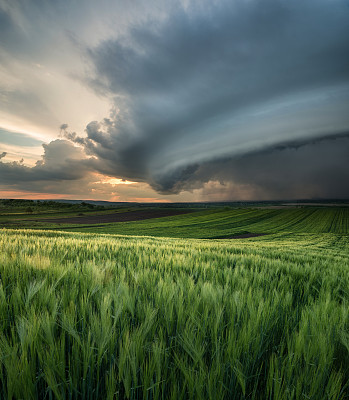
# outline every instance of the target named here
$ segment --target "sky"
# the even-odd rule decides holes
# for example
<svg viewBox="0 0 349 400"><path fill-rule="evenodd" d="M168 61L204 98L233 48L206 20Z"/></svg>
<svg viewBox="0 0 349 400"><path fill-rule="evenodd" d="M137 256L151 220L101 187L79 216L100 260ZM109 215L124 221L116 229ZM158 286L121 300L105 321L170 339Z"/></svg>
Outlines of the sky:
<svg viewBox="0 0 349 400"><path fill-rule="evenodd" d="M153 202L271 200L298 199L349 199L349 0L163 0L159 1L139 0L0 0L0 198L65 199Z"/></svg>

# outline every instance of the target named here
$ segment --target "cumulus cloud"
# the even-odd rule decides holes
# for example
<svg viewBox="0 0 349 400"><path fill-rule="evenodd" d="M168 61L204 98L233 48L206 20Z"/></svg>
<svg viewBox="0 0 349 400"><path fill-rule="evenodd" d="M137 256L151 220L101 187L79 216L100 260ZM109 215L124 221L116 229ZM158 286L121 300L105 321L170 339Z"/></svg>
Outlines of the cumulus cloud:
<svg viewBox="0 0 349 400"><path fill-rule="evenodd" d="M32 186L36 183L40 185L44 181L62 181L77 180L83 178L91 168L89 165L90 160L86 156L82 149L75 146L70 142L65 140L56 140L43 145L44 150L44 154L34 167L25 166L22 161L7 163L0 161L0 184L15 185L22 185L21 187L28 187Z"/></svg>
<svg viewBox="0 0 349 400"><path fill-rule="evenodd" d="M0 193L6 197L31 197L37 194L45 194L46 198L53 198L62 197L80 199L85 198L99 200L107 199L113 201L166 201L168 196L157 196L148 184L128 182L130 184L119 184L113 177L95 173L98 169L98 160L93 157L87 156L82 147L76 146L70 141L59 139L43 145L44 152L42 159L38 161L34 167L29 167L24 164L23 160L11 162L3 162L2 159L7 155L6 151L0 154Z"/></svg>

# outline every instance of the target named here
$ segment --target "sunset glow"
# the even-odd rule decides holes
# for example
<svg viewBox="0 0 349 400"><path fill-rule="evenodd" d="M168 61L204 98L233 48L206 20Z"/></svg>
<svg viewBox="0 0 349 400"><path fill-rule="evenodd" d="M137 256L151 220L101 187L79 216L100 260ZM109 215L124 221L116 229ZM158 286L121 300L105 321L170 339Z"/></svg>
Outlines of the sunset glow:
<svg viewBox="0 0 349 400"><path fill-rule="evenodd" d="M108 184L114 186L123 185L127 185L136 184L136 182L134 182L117 178L107 177L105 177L99 182L96 183Z"/></svg>

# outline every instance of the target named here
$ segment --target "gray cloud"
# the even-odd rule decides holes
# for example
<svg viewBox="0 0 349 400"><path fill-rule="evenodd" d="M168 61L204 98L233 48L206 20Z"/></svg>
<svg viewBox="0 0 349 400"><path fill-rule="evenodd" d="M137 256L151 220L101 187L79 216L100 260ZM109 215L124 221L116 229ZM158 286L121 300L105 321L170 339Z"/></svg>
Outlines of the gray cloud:
<svg viewBox="0 0 349 400"><path fill-rule="evenodd" d="M242 185L250 185L244 192L250 195L249 199L280 199L303 198L349 198L349 143L349 133L320 138L317 140L285 143L281 145L233 158L229 158L211 161L200 165L193 165L191 174L176 176L174 180L161 182L161 188L176 192L202 187L209 182L221 183L215 189L220 190L222 194L214 196L216 200L229 200L233 198L241 198L237 192ZM233 187L228 183L233 182Z"/></svg>
<svg viewBox="0 0 349 400"><path fill-rule="evenodd" d="M134 26L127 34L117 39L108 40L87 51L93 63L95 75L88 81L97 91L115 95L116 114L101 125L93 123L88 126L85 146L89 154L95 155L108 173L131 179L147 181L158 191L166 193L182 191L182 182L194 182L195 171L204 169L206 180L211 176L207 166L213 161L216 168L221 165L225 179L229 181L245 178L247 182L254 182L253 177L246 174L227 174L225 161L221 163L216 160L241 160L233 163L236 170L243 159L253 159L252 165L257 169L256 160L266 156L266 163L274 159L278 167L269 170L271 182L275 177L275 188L279 187L276 170L284 171L283 159L275 156L275 150L281 151L289 163L298 163L303 150L293 153L289 145L283 148L285 142L295 141L295 146L308 148L311 168L321 170L322 150L316 138L348 132L349 121L349 10L345 1L312 0L289 2L281 1L250 1L223 2L200 9L194 6L187 9L177 9L164 21ZM340 185L341 170L347 166L346 158L342 158L343 165L329 162L332 168L340 168L335 181ZM322 180L323 192L329 195L328 180ZM264 181L272 197L276 195L275 190ZM338 153L333 149L327 156L336 157ZM293 173L302 181L304 175Z"/></svg>
<svg viewBox="0 0 349 400"><path fill-rule="evenodd" d="M164 1L161 13L150 7L145 18L135 18L112 35L101 36L90 45L72 33L80 49L85 48L85 59L89 72L81 79L99 94L113 99L113 107L109 116L101 121L91 121L86 125L85 134L70 132L66 123L59 126L64 139L46 145L43 160L32 169L16 163L0 163L0 180L9 184L18 178L20 182L39 182L84 180L91 171L149 184L159 193L171 194L203 189L203 197L216 190L218 198L233 199L244 195L262 198L331 197L349 196L347 189L349 109L349 7L345 0L308 0L222 1L215 4L208 0L201 5L193 1L187 6L171 6ZM57 13L61 21L64 9L46 2L39 23ZM2 29L11 31L17 13L13 11ZM29 100L21 95L16 101L20 111ZM39 12L42 2L37 0L29 15ZM75 7L69 18L75 19L80 7Z"/></svg>
<svg viewBox="0 0 349 400"><path fill-rule="evenodd" d="M55 140L48 144L43 144L44 152L42 160L38 161L34 167L23 166L23 162L13 162L7 163L0 161L0 185L14 186L22 188L33 188L33 185L42 185L44 181L50 182L65 181L75 181L83 178L92 169L89 165L89 161L83 151L79 148L74 146L71 142L64 140Z"/></svg>

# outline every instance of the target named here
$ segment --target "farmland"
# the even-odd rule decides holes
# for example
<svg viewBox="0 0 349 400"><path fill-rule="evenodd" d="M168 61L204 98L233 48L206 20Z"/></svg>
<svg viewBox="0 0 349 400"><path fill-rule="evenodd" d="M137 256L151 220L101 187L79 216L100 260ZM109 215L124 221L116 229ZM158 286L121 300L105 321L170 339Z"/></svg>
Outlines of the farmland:
<svg viewBox="0 0 349 400"><path fill-rule="evenodd" d="M0 215L0 227L19 228L23 227L41 229L51 229L78 232L147 236L208 239L222 239L248 233L266 233L270 234L279 233L328 233L349 234L349 207L304 207L302 208L270 209L266 208L222 208L199 210L178 210L168 210L168 216L161 218L161 213L166 210L151 209L146 211L141 211L137 208L132 208L125 210L108 210L100 212L84 213L83 217L76 214L71 215L52 213L32 215L20 214ZM132 215L148 213L146 219L132 220ZM120 220L118 223L108 223L108 215L110 221ZM187 213L180 215L170 215L183 213Z"/></svg>
<svg viewBox="0 0 349 400"><path fill-rule="evenodd" d="M344 399L349 397L349 209L344 207L307 207L290 209L215 209L140 221L121 222L100 227L39 222L35 229L17 229L19 222L0 231L0 399L247 399ZM246 233L264 233L268 235L244 239L223 239Z"/></svg>
<svg viewBox="0 0 349 400"><path fill-rule="evenodd" d="M85 229L78 226L71 228L67 226L65 230L99 233L106 233L140 235L163 236L186 238L205 238L210 239L225 238L250 232L255 233L278 233L282 232L289 233L349 233L349 207L340 209L331 208L323 209L313 208L291 209L235 209L227 210L221 209L196 212L186 215L175 216L166 218L116 224L110 224L100 227L89 226Z"/></svg>

